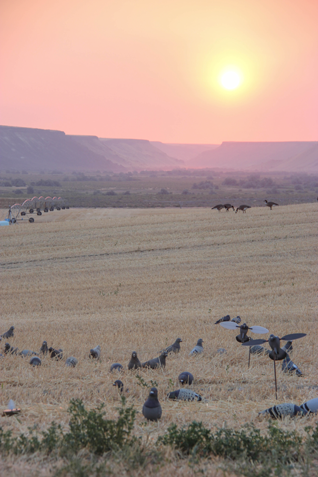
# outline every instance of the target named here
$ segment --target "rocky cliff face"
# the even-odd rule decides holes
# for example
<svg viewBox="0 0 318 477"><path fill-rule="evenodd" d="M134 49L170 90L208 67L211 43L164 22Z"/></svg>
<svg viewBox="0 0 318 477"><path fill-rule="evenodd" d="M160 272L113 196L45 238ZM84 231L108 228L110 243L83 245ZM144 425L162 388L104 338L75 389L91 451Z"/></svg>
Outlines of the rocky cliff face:
<svg viewBox="0 0 318 477"><path fill-rule="evenodd" d="M204 152L187 162L187 166L193 168L216 168L240 170L278 171L297 172L318 172L318 142L224 142L216 149Z"/></svg>
<svg viewBox="0 0 318 477"><path fill-rule="evenodd" d="M58 131L4 126L0 126L0 170L41 170L46 171L50 170L73 171L99 171L120 172L145 169L158 170L163 169L167 170L184 166L183 161L170 157L147 141L141 140L113 139L100 139L95 136L78 136L66 135L63 131Z"/></svg>

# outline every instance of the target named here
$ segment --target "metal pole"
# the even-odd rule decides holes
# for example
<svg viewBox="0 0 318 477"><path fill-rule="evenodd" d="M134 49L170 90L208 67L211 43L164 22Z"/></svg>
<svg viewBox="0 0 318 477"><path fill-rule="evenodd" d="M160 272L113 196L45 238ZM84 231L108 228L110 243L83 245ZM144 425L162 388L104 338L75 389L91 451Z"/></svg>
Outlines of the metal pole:
<svg viewBox="0 0 318 477"><path fill-rule="evenodd" d="M248 368L250 368L250 362L251 352L251 348L249 345L249 351L248 364Z"/></svg>
<svg viewBox="0 0 318 477"><path fill-rule="evenodd" d="M275 389L276 401L277 399L277 384L276 369L276 361L274 357L274 369L275 385Z"/></svg>

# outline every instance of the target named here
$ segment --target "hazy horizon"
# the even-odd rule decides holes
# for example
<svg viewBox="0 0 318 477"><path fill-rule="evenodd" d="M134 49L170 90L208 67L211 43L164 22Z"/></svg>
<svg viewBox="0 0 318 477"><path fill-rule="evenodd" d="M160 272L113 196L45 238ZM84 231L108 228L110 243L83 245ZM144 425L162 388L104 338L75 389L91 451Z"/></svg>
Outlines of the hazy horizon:
<svg viewBox="0 0 318 477"><path fill-rule="evenodd" d="M277 0L258 2L252 0L198 1L152 1L138 0L134 2L93 0L89 3L81 0L55 1L23 0L19 2L4 0L0 7L2 86L0 97L0 124L63 131L69 135L96 135L101 138L120 138L143 139L171 144L220 144L224 142L263 142L314 141L318 139L318 62L317 58L318 32L316 25L318 2ZM229 70L233 77L228 85L221 76Z"/></svg>

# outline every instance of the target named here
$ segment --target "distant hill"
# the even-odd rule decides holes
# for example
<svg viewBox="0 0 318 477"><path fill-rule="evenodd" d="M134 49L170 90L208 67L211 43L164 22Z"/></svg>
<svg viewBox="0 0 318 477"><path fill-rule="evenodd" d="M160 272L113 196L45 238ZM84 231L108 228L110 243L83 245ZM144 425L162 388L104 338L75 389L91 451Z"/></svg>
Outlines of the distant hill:
<svg viewBox="0 0 318 477"><path fill-rule="evenodd" d="M89 171L122 172L148 170L169 170L181 168L216 168L247 171L255 171L318 172L318 142L224 142L220 145L206 144L166 144L159 142L151 142L147 140L100 138L96 136L85 136L67 135L61 131L48 130L18 127L0 126L0 170L9 170L50 171L54 170L67 171Z"/></svg>
<svg viewBox="0 0 318 477"><path fill-rule="evenodd" d="M121 161L117 163L123 165L131 170L132 169L170 170L176 168L185 167L185 162L169 155L158 148L151 142L147 140L123 139L108 139L104 138L99 141L117 154L121 159Z"/></svg>
<svg viewBox="0 0 318 477"><path fill-rule="evenodd" d="M219 145L211 144L184 144L170 143L154 142L150 142L157 148L164 152L170 156L174 157L183 161L188 161L192 159L203 152L212 150L219 147Z"/></svg>
<svg viewBox="0 0 318 477"><path fill-rule="evenodd" d="M186 166L183 161L170 157L146 140L116 139L100 139L96 136L81 136L67 135L61 131L5 126L0 126L0 170L26 170L33 171L38 170L49 171L53 170L70 171L95 171L124 172L136 170L168 170Z"/></svg>
<svg viewBox="0 0 318 477"><path fill-rule="evenodd" d="M187 162L187 167L194 168L216 168L240 170L303 172L318 172L318 142L223 142L219 147L213 150L203 152Z"/></svg>
<svg viewBox="0 0 318 477"><path fill-rule="evenodd" d="M109 151L107 156L93 151L77 141L71 136L67 136L64 132L29 128L24 128L0 126L0 166L1 170L11 169L20 170L26 169L30 171L41 170L45 171L50 170L72 171L73 170L97 170L119 172L128 170L116 163L116 155ZM90 137L87 142L98 140L98 138Z"/></svg>

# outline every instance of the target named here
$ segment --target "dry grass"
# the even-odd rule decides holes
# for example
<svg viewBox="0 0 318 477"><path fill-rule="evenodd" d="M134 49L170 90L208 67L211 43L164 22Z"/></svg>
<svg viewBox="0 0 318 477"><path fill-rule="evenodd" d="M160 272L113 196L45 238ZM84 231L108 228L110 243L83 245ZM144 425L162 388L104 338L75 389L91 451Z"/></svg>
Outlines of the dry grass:
<svg viewBox="0 0 318 477"><path fill-rule="evenodd" d="M128 389L127 400L139 411L134 432L154 441L171 423L184 424L197 419L209 427L228 425L237 429L250 420L263 429L268 425L257 417L259 411L274 405L273 364L267 357L252 357L251 368L247 369L248 350L235 341L236 334L213 324L225 314L238 315L250 325L261 325L281 336L290 332L306 332L308 336L294 343L293 360L306 376L299 378L282 374L278 365L279 401L298 404L318 396L316 272L317 203L276 208L271 213L266 207L250 209L246 214L220 213L206 209L123 210L99 209L66 210L47 214L40 223L1 227L1 334L14 324L16 334L9 342L18 348L38 351L44 339L51 346L63 349L64 357L74 356L80 361L75 369L66 368L64 363L44 358L40 368L30 368L29 359L12 356L0 360L1 378L0 406L4 409L11 398L23 410L19 418L1 418L1 426L16 433L27 432L28 427L37 423L42 430L53 420L68 426L67 408L71 398L82 398L88 408L105 402L108 417L116 417L119 397L112 384L117 378L108 371L112 363L121 362L126 369L132 351L136 350L142 362L154 357L179 336L183 339L180 355L168 357L166 369L138 372L146 382L157 381L164 416L158 424L150 423L145 426L141 410L148 390L139 385L135 372L124 371L121 378ZM194 389L206 399L203 403L170 402L166 398L167 392L178 388L177 377L185 369L195 376ZM281 422L279 426L300 429L315 422L315 416L308 419ZM199 337L204 339L204 354L193 358L188 355ZM102 350L100 363L88 359L89 349L98 344ZM225 347L228 353L220 357L216 352L219 347Z"/></svg>

